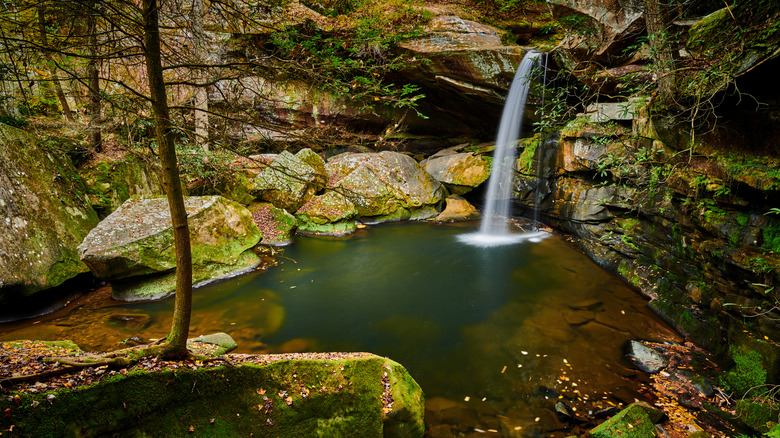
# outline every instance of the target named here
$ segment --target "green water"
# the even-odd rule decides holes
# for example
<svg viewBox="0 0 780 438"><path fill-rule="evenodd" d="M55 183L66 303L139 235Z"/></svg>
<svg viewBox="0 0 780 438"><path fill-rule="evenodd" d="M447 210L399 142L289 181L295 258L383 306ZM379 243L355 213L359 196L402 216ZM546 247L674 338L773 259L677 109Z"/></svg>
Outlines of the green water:
<svg viewBox="0 0 780 438"><path fill-rule="evenodd" d="M193 304L192 336L224 330L237 340L240 352L365 351L392 358L405 366L425 391L427 403L426 422L433 437L492 430L503 436L547 436L560 426L551 410L555 400L561 397L582 412L640 397L638 377L625 360L620 346L629 339L679 341L678 336L648 310L644 299L557 236L502 247L480 248L458 243L457 236L476 230L477 224L442 225L409 223L369 227L346 239L299 237L274 267L196 289ZM110 300L105 291L46 318L0 327L0 339L72 339L84 348L115 348L118 342L130 336L163 337L170 326L173 300L144 303L120 303Z"/></svg>

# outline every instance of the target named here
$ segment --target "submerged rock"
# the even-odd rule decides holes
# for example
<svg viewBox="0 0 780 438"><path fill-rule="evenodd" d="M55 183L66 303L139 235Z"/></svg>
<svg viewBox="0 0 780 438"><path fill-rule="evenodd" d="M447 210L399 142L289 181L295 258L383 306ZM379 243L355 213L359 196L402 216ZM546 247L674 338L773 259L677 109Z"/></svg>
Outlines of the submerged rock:
<svg viewBox="0 0 780 438"><path fill-rule="evenodd" d="M98 216L87 200L85 187L67 157L41 147L36 137L21 130L0 123L0 302L24 297L41 290L57 286L80 273L87 272L89 268L79 260L76 248L88 233L98 222Z"/></svg>
<svg viewBox="0 0 780 438"><path fill-rule="evenodd" d="M171 283L171 278L157 277L127 279L141 275L171 273L175 266L175 255L169 207L166 198L134 198L129 200L92 230L78 247L80 257L99 278L124 281L117 282L123 298L132 299L136 288L145 289L137 299L157 298L173 291L167 285ZM260 233L247 209L232 201L217 196L185 197L185 207L188 211L193 265L193 278L195 282L207 280L237 270L243 270L258 262L257 255L244 252L258 244Z"/></svg>

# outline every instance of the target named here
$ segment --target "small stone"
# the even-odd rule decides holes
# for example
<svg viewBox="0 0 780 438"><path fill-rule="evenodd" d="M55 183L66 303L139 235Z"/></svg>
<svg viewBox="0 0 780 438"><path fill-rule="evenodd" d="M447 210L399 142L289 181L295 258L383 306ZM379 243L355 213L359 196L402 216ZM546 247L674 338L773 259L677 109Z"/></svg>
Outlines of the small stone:
<svg viewBox="0 0 780 438"><path fill-rule="evenodd" d="M631 340L627 345L627 351L626 355L631 361L633 365L642 371L653 374L659 372L668 366L668 361L661 353L653 349L649 348L637 341Z"/></svg>

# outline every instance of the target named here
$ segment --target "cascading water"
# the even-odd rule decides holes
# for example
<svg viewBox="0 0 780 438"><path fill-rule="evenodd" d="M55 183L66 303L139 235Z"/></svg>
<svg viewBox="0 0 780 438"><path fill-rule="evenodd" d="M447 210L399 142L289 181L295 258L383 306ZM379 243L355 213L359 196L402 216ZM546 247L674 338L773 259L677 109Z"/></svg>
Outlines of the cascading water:
<svg viewBox="0 0 780 438"><path fill-rule="evenodd" d="M497 136L492 165L491 174L489 178L482 221L478 232L458 237L461 241L478 246L494 246L510 244L525 240L535 240L543 238L546 234L542 232L518 233L511 233L509 227L510 210L514 179L517 143L520 137L524 113L530 85L533 79L534 70L538 69L542 53L532 50L527 53L521 62L516 73L504 106Z"/></svg>

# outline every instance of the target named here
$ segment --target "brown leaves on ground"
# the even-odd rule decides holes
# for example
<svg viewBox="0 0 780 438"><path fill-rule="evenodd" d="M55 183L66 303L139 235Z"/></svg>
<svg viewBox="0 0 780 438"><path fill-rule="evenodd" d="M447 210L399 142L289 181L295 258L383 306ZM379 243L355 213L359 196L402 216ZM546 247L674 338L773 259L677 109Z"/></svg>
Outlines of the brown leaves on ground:
<svg viewBox="0 0 780 438"><path fill-rule="evenodd" d="M730 436L720 430L729 430L730 426L716 416L707 413L705 405L721 407L726 401L716 388L714 395L707 397L694 386L694 380L711 375L721 374L716 364L709 359L708 353L690 342L683 344L670 344L645 343L649 346L663 352L669 362L669 366L657 374L651 375L648 390L655 400L653 404L656 408L663 410L668 418L662 425L670 438L686 438L696 430L704 430L710 437L725 437Z"/></svg>

